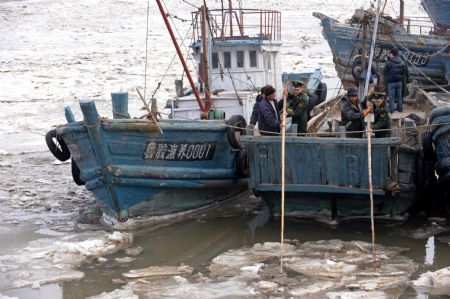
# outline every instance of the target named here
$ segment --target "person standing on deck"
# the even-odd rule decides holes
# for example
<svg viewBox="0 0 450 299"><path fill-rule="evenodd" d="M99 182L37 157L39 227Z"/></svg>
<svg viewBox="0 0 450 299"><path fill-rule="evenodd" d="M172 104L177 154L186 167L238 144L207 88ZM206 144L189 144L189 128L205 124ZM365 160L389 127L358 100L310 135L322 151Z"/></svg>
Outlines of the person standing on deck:
<svg viewBox="0 0 450 299"><path fill-rule="evenodd" d="M390 50L389 59L386 63L383 71L384 79L387 85L387 88L389 100L389 109L391 114L394 113L395 107L395 100L397 100L397 111L402 113L403 109L403 84L404 78L407 74L406 65L403 60L399 56L399 50L395 48Z"/></svg>
<svg viewBox="0 0 450 299"><path fill-rule="evenodd" d="M271 86L266 86L264 93L264 97L261 101L258 108L258 125L261 135L269 136L273 135L277 135L280 131L280 118L279 113L277 107L278 107L277 102L275 98L276 94L276 90Z"/></svg>
<svg viewBox="0 0 450 299"><path fill-rule="evenodd" d="M345 127L347 132L363 131L365 126L364 125L364 118L371 112L370 108L362 110L359 104L358 93L355 88L348 88L347 95L341 98L341 125ZM347 133L345 137L354 138L362 138L362 132L358 132L356 133Z"/></svg>
<svg viewBox="0 0 450 299"><path fill-rule="evenodd" d="M250 124L255 125L258 121L258 109L262 99L264 98L264 94L265 88L270 87L268 86L272 87L273 86L269 84L264 86L263 86L260 91L260 93L256 98L253 108L250 120Z"/></svg>
<svg viewBox="0 0 450 299"><path fill-rule="evenodd" d="M371 104L374 116L374 123L372 128L375 132L375 138L387 138L391 136L389 111L385 100L386 94L381 92L374 92L366 98L366 102ZM384 130L382 131L376 131L377 130Z"/></svg>
<svg viewBox="0 0 450 299"><path fill-rule="evenodd" d="M369 58L366 54L365 61L365 70L366 71L362 72L362 63L363 59L362 54L363 49L359 49L358 51L358 55L354 56L352 64L352 75L355 81L356 88L359 89L360 80L362 79L365 80L369 63ZM370 87L368 88L372 87L375 82L374 80L376 77L377 81L377 85L379 81L379 74L374 64L372 64L371 69L369 80Z"/></svg>
<svg viewBox="0 0 450 299"><path fill-rule="evenodd" d="M307 125L308 119L307 110L309 99L305 89L305 84L300 81L292 81L292 86L295 93L291 94L289 92L288 84L285 85L284 94L286 96L287 100L286 112L288 117L292 117L292 123L297 125L297 133L307 133ZM284 101L280 101L280 105L279 109L282 110L283 102Z"/></svg>

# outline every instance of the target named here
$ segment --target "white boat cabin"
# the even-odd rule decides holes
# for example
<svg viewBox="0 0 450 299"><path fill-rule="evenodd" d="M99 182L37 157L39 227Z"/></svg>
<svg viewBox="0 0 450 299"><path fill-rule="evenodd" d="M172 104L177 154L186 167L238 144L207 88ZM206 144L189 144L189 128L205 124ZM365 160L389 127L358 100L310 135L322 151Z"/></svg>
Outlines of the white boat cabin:
<svg viewBox="0 0 450 299"><path fill-rule="evenodd" d="M277 91L280 96L282 92L282 75L279 51L282 45L281 38L281 16L279 12L271 10L245 9L229 9L208 10L209 22L202 21L202 10L192 13L194 32L194 41L191 45L192 53L197 69L197 84L203 103L205 99L205 91L211 95L211 110L224 110L226 119L236 114L243 115L248 124L253 106L259 89L266 84L271 84ZM171 114L174 119L181 118L200 119L200 112L196 97L192 94L180 96L174 100L167 102L171 110Z"/></svg>

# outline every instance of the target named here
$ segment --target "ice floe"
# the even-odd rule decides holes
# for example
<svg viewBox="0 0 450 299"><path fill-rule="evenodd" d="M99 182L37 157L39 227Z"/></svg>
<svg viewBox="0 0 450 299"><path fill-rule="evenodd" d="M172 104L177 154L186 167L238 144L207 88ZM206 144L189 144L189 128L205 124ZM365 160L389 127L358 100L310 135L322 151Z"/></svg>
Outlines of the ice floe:
<svg viewBox="0 0 450 299"><path fill-rule="evenodd" d="M76 268L82 264L100 256L110 254L128 247L132 245L133 237L130 233L115 232L111 234L103 231L98 231L94 232L84 232L76 234L69 234L64 236L52 238L44 238L29 242L27 246L18 253L0 256L0 290L30 286L37 288L43 284L83 278L85 274Z"/></svg>
<svg viewBox="0 0 450 299"><path fill-rule="evenodd" d="M155 266L129 271L121 275L129 282L122 289L112 292L112 296L122 291L145 298L262 298L268 296L272 298L284 298L288 297L303 298L397 298L408 284L411 275L417 271L417 265L409 258L401 254L407 249L398 247L388 247L377 245L375 255L371 251L371 244L359 241L347 242L336 240L306 242L290 241L284 247L284 259L282 272L280 266L280 243L269 242L248 247L230 250L214 258L203 272L193 274L193 268L186 266ZM106 298L107 292L93 298Z"/></svg>

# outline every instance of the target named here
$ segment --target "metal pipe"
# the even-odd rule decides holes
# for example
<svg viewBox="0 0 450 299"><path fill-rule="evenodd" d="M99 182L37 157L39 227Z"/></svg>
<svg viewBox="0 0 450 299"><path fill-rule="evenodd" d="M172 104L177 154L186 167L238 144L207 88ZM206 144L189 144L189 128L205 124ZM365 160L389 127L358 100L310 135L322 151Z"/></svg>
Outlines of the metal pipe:
<svg viewBox="0 0 450 299"><path fill-rule="evenodd" d="M202 112L206 112L199 94L191 75L184 58L180 48L176 40L176 38L173 32L169 22L167 18L167 15L163 8L161 3L160 0L156 0L159 9L172 40L184 69L197 101L200 109Z"/></svg>

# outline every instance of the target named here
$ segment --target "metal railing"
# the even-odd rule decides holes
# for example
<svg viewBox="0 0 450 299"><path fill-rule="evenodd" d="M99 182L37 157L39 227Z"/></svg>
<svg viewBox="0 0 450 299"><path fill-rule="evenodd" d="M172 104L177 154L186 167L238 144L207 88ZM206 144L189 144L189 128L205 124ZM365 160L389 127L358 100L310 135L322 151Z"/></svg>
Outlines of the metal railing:
<svg viewBox="0 0 450 299"><path fill-rule="evenodd" d="M252 38L264 40L281 40L281 13L273 10L253 9L212 9L208 11L210 31L211 31L213 39L219 39ZM192 12L192 17L194 32L194 40L196 41L200 40L202 24L201 11Z"/></svg>

